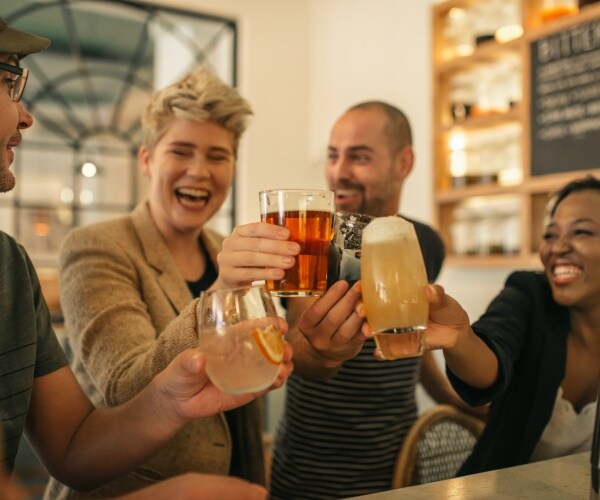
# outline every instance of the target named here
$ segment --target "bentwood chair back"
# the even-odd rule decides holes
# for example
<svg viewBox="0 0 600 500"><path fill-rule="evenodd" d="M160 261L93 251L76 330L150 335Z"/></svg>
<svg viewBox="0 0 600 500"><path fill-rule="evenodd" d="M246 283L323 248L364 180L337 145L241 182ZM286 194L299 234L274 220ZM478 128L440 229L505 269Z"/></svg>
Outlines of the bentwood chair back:
<svg viewBox="0 0 600 500"><path fill-rule="evenodd" d="M393 489L432 482L451 478L455 476L459 469L471 452L485 425L483 421L473 416L467 414L450 405L438 405L422 414L415 422L407 435L399 452L396 462L392 485Z"/></svg>

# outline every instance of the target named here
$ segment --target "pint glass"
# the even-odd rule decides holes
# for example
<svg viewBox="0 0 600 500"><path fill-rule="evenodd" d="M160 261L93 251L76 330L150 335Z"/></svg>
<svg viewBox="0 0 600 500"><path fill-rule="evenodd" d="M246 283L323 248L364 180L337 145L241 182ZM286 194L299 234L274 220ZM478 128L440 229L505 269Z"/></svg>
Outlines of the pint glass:
<svg viewBox="0 0 600 500"><path fill-rule="evenodd" d="M362 286L362 293L367 319L374 333L374 339L383 359L391 359L421 356L424 350L423 333L427 325L428 309L425 293L427 282L426 272L420 248L413 225L399 216L375 218L363 231L361 264Z"/></svg>
<svg viewBox="0 0 600 500"><path fill-rule="evenodd" d="M329 287L339 280L345 280L352 284L360 279L360 260L362 248L362 233L367 224L372 221L374 217L366 214L339 211L334 214L333 223L333 238L329 251L327 281Z"/></svg>
<svg viewBox="0 0 600 500"><path fill-rule="evenodd" d="M332 234L332 222L334 195L332 191L297 189L288 189L284 190L272 190L260 192L261 221L287 227L291 233L290 240L300 243L301 250L293 267L287 270L282 280L267 281L267 289L275 296L283 297L306 296L320 296L325 292L327 283L327 272L328 252Z"/></svg>

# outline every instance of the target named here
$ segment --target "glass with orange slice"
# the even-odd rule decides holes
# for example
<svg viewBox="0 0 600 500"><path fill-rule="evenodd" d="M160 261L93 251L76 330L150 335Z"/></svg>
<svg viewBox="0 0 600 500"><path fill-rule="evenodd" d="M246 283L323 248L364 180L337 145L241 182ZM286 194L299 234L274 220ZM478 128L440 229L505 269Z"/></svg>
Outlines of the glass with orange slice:
<svg viewBox="0 0 600 500"><path fill-rule="evenodd" d="M201 294L197 307L197 320L199 347L206 357L206 371L213 384L223 392L232 393L244 393L260 391L269 387L276 378L283 358L284 346L276 310L271 297L264 285L254 285L247 287L231 288L205 291Z"/></svg>

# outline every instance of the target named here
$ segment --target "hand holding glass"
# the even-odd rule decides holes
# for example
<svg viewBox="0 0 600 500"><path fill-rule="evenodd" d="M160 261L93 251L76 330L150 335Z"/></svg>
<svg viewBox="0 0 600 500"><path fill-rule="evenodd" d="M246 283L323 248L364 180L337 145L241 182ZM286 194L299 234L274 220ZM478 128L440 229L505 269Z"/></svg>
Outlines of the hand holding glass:
<svg viewBox="0 0 600 500"><path fill-rule="evenodd" d="M320 296L325 292L327 283L327 273L328 251L332 233L332 222L334 194L330 191L295 189L262 191L259 195L262 221L288 228L291 233L290 240L300 243L301 250L293 267L286 270L284 278L277 281L267 281L267 288L275 296L283 297L306 296Z"/></svg>
<svg viewBox="0 0 600 500"><path fill-rule="evenodd" d="M388 360L422 355L424 350L423 333L427 326L428 308L425 292L427 277L422 255L413 225L399 216L375 218L364 230L362 244L361 272L362 294L367 320L373 331L376 344L383 358Z"/></svg>
<svg viewBox="0 0 600 500"><path fill-rule="evenodd" d="M268 388L276 379L283 356L283 342L275 307L269 293L263 285L206 291L201 294L197 309L197 319L199 347L206 357L206 372L213 384L223 392L238 394L261 391Z"/></svg>

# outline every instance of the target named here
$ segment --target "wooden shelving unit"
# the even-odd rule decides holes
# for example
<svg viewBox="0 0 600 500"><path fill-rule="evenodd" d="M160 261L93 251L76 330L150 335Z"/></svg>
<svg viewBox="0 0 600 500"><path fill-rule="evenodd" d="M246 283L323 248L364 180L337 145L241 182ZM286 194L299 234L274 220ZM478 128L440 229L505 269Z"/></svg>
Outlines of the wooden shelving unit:
<svg viewBox="0 0 600 500"><path fill-rule="evenodd" d="M590 173L600 177L600 155L595 155L596 161L587 169L532 176L531 125L531 60L530 51L532 42L589 21L600 19L600 3L585 6L578 14L543 23L539 17L540 5L537 0L522 0L519 5L523 32L518 38L502 43L492 40L478 44L470 55L449 58L441 56L448 53L444 38L445 23L451 8L470 9L489 0L448 0L432 7L433 46L432 63L434 90L434 151L435 165L434 200L437 225L446 243L449 265L484 267L540 267L537 252L544 222L545 209L550 194L571 180ZM508 124L520 128L519 144L520 176L516 181L504 184L495 179L486 183L458 185L450 170L452 150L450 144L454 134L467 136L483 132L493 135L497 128ZM485 116L469 116L460 121L454 120L450 109L451 79L457 75L501 62L508 58L519 59L521 67L521 100L502 113L491 113ZM508 197L518 206L517 218L518 248L504 254L497 249L481 252L460 248L463 242L456 232L458 215L465 212L465 206L473 202L491 202ZM486 230L499 231L492 221Z"/></svg>

